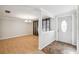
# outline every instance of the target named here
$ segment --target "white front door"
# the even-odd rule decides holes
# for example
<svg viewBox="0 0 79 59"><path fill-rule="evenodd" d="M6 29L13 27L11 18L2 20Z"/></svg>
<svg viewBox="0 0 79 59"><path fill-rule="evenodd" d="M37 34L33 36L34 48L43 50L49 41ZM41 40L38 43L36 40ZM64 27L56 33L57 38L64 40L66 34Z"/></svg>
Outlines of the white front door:
<svg viewBox="0 0 79 59"><path fill-rule="evenodd" d="M62 42L71 43L72 45L72 16L62 16L64 17L59 17L58 20L58 40Z"/></svg>

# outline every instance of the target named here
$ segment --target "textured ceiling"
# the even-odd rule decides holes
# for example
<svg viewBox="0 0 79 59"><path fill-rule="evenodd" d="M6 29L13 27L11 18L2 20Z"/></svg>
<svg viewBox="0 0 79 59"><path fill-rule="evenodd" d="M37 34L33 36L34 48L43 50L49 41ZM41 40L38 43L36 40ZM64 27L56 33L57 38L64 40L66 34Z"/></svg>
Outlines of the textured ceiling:
<svg viewBox="0 0 79 59"><path fill-rule="evenodd" d="M31 19L32 17L33 20L39 17L41 12L40 13L40 8L42 11L42 16L51 16L57 15L61 13L67 12L68 11L73 10L74 6L72 5L0 5L0 16L3 16L14 17L22 19ZM9 13L5 13L5 10L9 10L12 12L8 14ZM44 14L45 15L43 15L43 14ZM29 16L30 16L30 17L29 18Z"/></svg>
<svg viewBox="0 0 79 59"><path fill-rule="evenodd" d="M31 18L35 19L39 17L39 10L35 8L33 8L30 6L21 6L23 5L19 6L15 6L17 5L11 6L13 5L9 6L5 6L7 5L3 6L0 6L0 16L4 16L13 17L24 19L31 19ZM8 10L12 12L10 13L5 13L5 10ZM30 17L29 18L29 16L30 16Z"/></svg>

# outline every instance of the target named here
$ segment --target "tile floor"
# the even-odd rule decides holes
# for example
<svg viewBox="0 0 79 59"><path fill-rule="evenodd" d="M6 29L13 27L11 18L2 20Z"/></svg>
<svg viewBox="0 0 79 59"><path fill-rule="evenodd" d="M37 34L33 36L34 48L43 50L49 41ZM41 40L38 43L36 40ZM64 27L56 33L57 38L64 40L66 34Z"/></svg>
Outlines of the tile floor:
<svg viewBox="0 0 79 59"><path fill-rule="evenodd" d="M55 41L53 42L41 50L47 54L76 54L76 46L69 44L57 41Z"/></svg>

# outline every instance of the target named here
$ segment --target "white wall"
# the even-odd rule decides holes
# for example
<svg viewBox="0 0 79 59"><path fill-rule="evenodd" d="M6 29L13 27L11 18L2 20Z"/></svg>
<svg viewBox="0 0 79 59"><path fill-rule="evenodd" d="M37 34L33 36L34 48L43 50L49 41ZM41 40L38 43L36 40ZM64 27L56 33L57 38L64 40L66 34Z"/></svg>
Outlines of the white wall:
<svg viewBox="0 0 79 59"><path fill-rule="evenodd" d="M8 17L0 17L1 24L0 28L1 30L1 35L0 39L5 39L14 37L18 36L27 35L33 34L33 24L31 23L25 23L23 19L20 19Z"/></svg>
<svg viewBox="0 0 79 59"><path fill-rule="evenodd" d="M74 20L73 18L74 22L74 29L73 27L74 31L74 37L73 44L76 45L77 45L77 11L75 9L73 12L73 16Z"/></svg>
<svg viewBox="0 0 79 59"><path fill-rule="evenodd" d="M55 31L48 31L46 32L42 32L40 38L40 42L39 40L40 44L39 49L42 49L48 45L55 40Z"/></svg>
<svg viewBox="0 0 79 59"><path fill-rule="evenodd" d="M79 55L79 7L78 5L77 14L77 52Z"/></svg>
<svg viewBox="0 0 79 59"><path fill-rule="evenodd" d="M72 8L76 7L72 5L73 6L69 5L68 6L64 5L60 6L62 5L58 6L60 5L56 6L53 5L53 6L52 6L52 5L50 6L36 6L37 8L41 8L42 10L41 11L41 15L40 13L41 17L39 20L39 49L43 49L43 48L55 40L56 40L56 35L55 37L56 33L57 35L56 30L52 30L51 32L43 32L42 29L42 15L46 15L53 18L53 16L59 15L70 11L74 9ZM54 24L53 21L52 24ZM52 26L51 26L52 28L54 27ZM58 31L58 30L57 29L57 31Z"/></svg>
<svg viewBox="0 0 79 59"><path fill-rule="evenodd" d="M42 18L40 18L39 23L39 33L40 31L39 36L39 48L40 50L47 46L48 45L55 40L55 28L54 25L55 27L55 23L54 19L51 19L51 24L52 30L50 31L43 31L42 28Z"/></svg>

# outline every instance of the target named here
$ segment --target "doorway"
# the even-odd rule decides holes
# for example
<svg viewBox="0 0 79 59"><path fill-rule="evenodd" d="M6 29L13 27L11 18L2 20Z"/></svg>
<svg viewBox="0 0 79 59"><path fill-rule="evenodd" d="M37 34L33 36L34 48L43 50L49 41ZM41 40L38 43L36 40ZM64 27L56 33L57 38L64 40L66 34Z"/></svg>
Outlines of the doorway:
<svg viewBox="0 0 79 59"><path fill-rule="evenodd" d="M58 20L58 40L62 42L64 42L72 44L72 16L62 16L64 17L59 17Z"/></svg>
<svg viewBox="0 0 79 59"><path fill-rule="evenodd" d="M38 36L38 20L34 21L33 22L33 35Z"/></svg>

